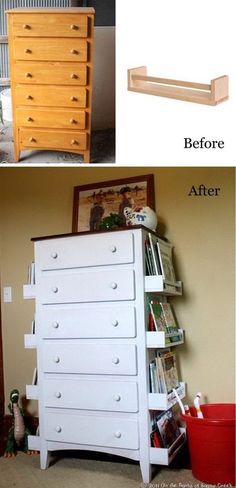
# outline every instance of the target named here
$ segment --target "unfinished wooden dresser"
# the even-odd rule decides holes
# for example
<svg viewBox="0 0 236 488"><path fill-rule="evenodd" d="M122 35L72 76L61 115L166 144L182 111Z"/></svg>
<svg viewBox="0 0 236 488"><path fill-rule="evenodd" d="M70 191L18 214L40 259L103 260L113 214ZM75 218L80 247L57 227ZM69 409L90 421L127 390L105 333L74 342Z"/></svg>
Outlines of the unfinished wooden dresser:
<svg viewBox="0 0 236 488"><path fill-rule="evenodd" d="M19 161L21 150L36 149L59 150L76 153L82 155L86 163L90 162L91 122L93 51L94 8L20 8L7 11L8 21L12 97L14 128L14 160Z"/></svg>

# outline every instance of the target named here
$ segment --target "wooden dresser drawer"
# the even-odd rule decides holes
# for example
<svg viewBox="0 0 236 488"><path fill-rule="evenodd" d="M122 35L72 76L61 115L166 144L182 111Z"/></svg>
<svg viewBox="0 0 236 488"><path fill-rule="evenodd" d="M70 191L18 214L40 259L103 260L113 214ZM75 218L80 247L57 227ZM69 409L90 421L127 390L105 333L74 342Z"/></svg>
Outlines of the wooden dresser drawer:
<svg viewBox="0 0 236 488"><path fill-rule="evenodd" d="M24 61L19 61L14 63L12 70L12 78L16 79L18 84L24 83L25 84L43 84L48 85L52 84L57 85L86 85L87 81L87 67L85 63L48 62L46 63L40 61L36 62L31 62L30 65Z"/></svg>
<svg viewBox="0 0 236 488"><path fill-rule="evenodd" d="M43 371L46 373L67 373L90 374L125 375L137 375L136 352L136 346L129 344L109 344L93 343L89 342L85 343L77 342L71 342L67 341L45 341L43 351Z"/></svg>
<svg viewBox="0 0 236 488"><path fill-rule="evenodd" d="M40 86L32 85L17 85L15 89L15 102L17 106L21 105L28 106L44 106L57 107L86 108L86 94L87 96L86 88L81 87L67 86L63 87L63 91L60 86L54 86L38 85Z"/></svg>
<svg viewBox="0 0 236 488"><path fill-rule="evenodd" d="M42 61L70 61L74 62L83 61L83 62L87 61L87 51L88 53L87 42L85 39L67 39L51 38L53 39L43 38L39 39L35 38L16 38L13 44L14 60L22 60L33 61L37 60Z"/></svg>
<svg viewBox="0 0 236 488"><path fill-rule="evenodd" d="M66 131L60 132L56 130L50 129L45 130L35 129L34 128L30 129L19 129L19 140L23 148L33 148L54 149L58 150L59 147L66 150L85 149L87 148L87 134L84 132L80 132Z"/></svg>
<svg viewBox="0 0 236 488"><path fill-rule="evenodd" d="M113 417L94 415L85 415L72 412L66 413L61 413L56 410L46 411L45 416L45 434L46 440L96 446L101 446L131 449L138 449L139 445L138 424L136 419L112 416Z"/></svg>
<svg viewBox="0 0 236 488"><path fill-rule="evenodd" d="M65 408L71 408L89 410L119 411L124 412L138 412L138 406L137 383L133 381L127 381L80 379L57 379L45 378L43 387L44 389L44 406L48 407Z"/></svg>
<svg viewBox="0 0 236 488"><path fill-rule="evenodd" d="M16 121L19 126L30 127L44 127L74 129L86 129L86 115L85 111L81 110L76 111L71 109L64 110L44 108L44 110L31 107L27 108L16 108Z"/></svg>
<svg viewBox="0 0 236 488"><path fill-rule="evenodd" d="M68 309L43 309L38 316L38 321L42 337L47 338L116 338L136 337L135 310L133 306L112 306L92 307L91 305L75 309L70 308Z"/></svg>
<svg viewBox="0 0 236 488"><path fill-rule="evenodd" d="M64 13L64 15L59 14L49 15L46 13L35 13L19 13L12 18L12 27L14 36L31 37L87 37L88 29L88 19L87 15L83 15L77 14L78 15Z"/></svg>
<svg viewBox="0 0 236 488"><path fill-rule="evenodd" d="M43 274L38 285L38 289L39 301L43 304L49 304L91 302L129 300L133 300L135 296L134 281L134 274L133 270L115 268L111 270L62 274L52 273Z"/></svg>
<svg viewBox="0 0 236 488"><path fill-rule="evenodd" d="M86 267L132 263L134 260L133 237L132 233L119 232L96 234L96 239L92 236L88 235L80 236L78 239L76 236L72 237L45 240L36 243L36 250L37 262L40 269L45 270L73 268Z"/></svg>

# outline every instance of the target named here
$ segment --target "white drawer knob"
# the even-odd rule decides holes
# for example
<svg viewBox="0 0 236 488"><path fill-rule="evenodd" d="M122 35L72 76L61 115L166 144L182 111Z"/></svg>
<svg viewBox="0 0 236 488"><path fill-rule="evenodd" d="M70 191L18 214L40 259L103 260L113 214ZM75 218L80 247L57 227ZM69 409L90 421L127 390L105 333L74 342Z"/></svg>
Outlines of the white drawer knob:
<svg viewBox="0 0 236 488"><path fill-rule="evenodd" d="M52 323L52 327L56 329L59 327L59 323L55 321L53 322Z"/></svg>
<svg viewBox="0 0 236 488"><path fill-rule="evenodd" d="M114 434L115 437L117 438L121 438L121 434L122 435L120 431L116 431Z"/></svg>
<svg viewBox="0 0 236 488"><path fill-rule="evenodd" d="M117 284L116 282L112 282L111 281L110 286L112 289L116 289L118 285Z"/></svg>
<svg viewBox="0 0 236 488"><path fill-rule="evenodd" d="M116 357L116 356L112 358L113 365L114 364L118 364L120 361L119 357Z"/></svg>
<svg viewBox="0 0 236 488"><path fill-rule="evenodd" d="M115 245L111 245L110 247L110 251L113 253L114 253L118 250L117 249Z"/></svg>
<svg viewBox="0 0 236 488"><path fill-rule="evenodd" d="M119 402L121 400L121 396L119 394L115 394L113 397L114 401Z"/></svg>
<svg viewBox="0 0 236 488"><path fill-rule="evenodd" d="M53 287L52 288L53 293L57 293L58 291L58 287L55 286Z"/></svg>
<svg viewBox="0 0 236 488"><path fill-rule="evenodd" d="M58 356L54 356L53 360L55 364L56 363L59 363L60 361L60 357Z"/></svg>
<svg viewBox="0 0 236 488"><path fill-rule="evenodd" d="M58 424L55 428L56 432L60 433L62 431L62 427L59 425Z"/></svg>
<svg viewBox="0 0 236 488"><path fill-rule="evenodd" d="M54 259L56 259L58 256L57 252L55 251L54 250L51 254L51 257Z"/></svg>
<svg viewBox="0 0 236 488"><path fill-rule="evenodd" d="M55 397L57 398L61 398L61 393L62 392L58 391L56 392L55 393Z"/></svg>
<svg viewBox="0 0 236 488"><path fill-rule="evenodd" d="M117 327L119 323L117 319L116 319L112 321L112 326Z"/></svg>

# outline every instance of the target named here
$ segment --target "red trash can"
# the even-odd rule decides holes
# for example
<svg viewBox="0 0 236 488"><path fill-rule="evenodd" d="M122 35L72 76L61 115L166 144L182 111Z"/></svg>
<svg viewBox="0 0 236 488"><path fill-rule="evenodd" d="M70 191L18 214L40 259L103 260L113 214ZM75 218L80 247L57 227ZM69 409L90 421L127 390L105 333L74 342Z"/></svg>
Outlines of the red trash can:
<svg viewBox="0 0 236 488"><path fill-rule="evenodd" d="M208 404L200 405L204 418L197 418L195 407L190 407L191 416L185 415L181 415L182 420L186 422L187 431L192 471L193 475L199 480L211 484L230 484L235 486L235 408L236 404Z"/></svg>

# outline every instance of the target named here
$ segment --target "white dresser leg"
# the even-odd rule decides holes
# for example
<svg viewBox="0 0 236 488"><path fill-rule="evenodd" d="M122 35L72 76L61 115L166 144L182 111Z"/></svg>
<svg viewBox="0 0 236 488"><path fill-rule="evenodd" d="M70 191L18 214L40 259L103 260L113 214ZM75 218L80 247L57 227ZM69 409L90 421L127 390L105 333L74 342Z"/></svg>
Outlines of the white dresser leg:
<svg viewBox="0 0 236 488"><path fill-rule="evenodd" d="M48 468L49 464L49 459L50 461L49 455L49 451L46 449L41 447L40 454L40 468L44 470Z"/></svg>
<svg viewBox="0 0 236 488"><path fill-rule="evenodd" d="M152 467L150 463L149 462L140 460L140 466L142 477L142 479L144 483L150 483L150 482L152 478Z"/></svg>

